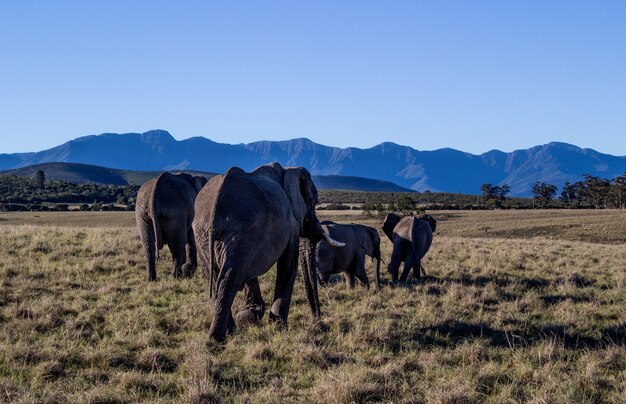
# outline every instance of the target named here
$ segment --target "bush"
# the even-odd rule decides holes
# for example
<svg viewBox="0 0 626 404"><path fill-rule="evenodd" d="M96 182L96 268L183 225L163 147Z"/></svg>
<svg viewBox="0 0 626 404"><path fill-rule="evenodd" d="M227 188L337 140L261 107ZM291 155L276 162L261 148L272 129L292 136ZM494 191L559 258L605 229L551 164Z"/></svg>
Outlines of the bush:
<svg viewBox="0 0 626 404"><path fill-rule="evenodd" d="M341 203L330 203L332 204L328 204L325 209L328 210L349 210L351 209L350 206L345 205Z"/></svg>
<svg viewBox="0 0 626 404"><path fill-rule="evenodd" d="M0 212L7 212L24 211L28 211L28 207L26 205L10 203L2 203L4 204L0 204Z"/></svg>
<svg viewBox="0 0 626 404"><path fill-rule="evenodd" d="M94 203L91 207L91 211L101 211L102 209L102 205L98 203Z"/></svg>
<svg viewBox="0 0 626 404"><path fill-rule="evenodd" d="M89 205L88 205L84 203L80 205L79 210L82 211L88 211L89 209Z"/></svg>

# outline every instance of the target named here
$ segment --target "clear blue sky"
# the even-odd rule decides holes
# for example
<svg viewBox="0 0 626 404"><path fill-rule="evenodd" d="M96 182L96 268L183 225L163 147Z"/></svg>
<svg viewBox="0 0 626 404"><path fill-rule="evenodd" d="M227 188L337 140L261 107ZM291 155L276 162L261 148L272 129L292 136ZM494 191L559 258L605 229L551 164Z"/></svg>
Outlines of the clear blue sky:
<svg viewBox="0 0 626 404"><path fill-rule="evenodd" d="M447 147L478 153L495 148L508 151L556 140L626 156L626 1L337 1L106 1L75 1L3 1L0 5L0 152L34 151L50 147L79 136L107 132L140 132L155 128L167 129L178 139L201 135L222 142L234 143L307 137L327 145L369 147L387 140L425 150Z"/></svg>

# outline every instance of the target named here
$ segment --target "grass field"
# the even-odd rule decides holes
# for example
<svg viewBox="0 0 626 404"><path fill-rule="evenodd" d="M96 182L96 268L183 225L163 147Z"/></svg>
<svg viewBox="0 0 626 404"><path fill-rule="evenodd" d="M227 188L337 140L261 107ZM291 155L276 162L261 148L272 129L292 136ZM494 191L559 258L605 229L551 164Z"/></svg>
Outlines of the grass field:
<svg viewBox="0 0 626 404"><path fill-rule="evenodd" d="M288 327L267 324L240 329L223 346L209 342L207 334L212 312L205 279L173 280L167 252L158 267L159 283L145 282L144 260L134 226L132 212L55 212L0 214L0 402L286 402L560 402L625 402L626 396L626 213L615 211L507 211L451 212L434 212L439 221L438 233L424 263L429 277L406 287L385 286L378 292L358 287L350 291L339 281L319 291L324 318L313 325L301 281L297 282ZM341 212L321 211L318 216L377 225L381 219L343 216ZM260 279L266 303L272 297L274 269ZM383 256L388 260L392 245L383 239Z"/></svg>

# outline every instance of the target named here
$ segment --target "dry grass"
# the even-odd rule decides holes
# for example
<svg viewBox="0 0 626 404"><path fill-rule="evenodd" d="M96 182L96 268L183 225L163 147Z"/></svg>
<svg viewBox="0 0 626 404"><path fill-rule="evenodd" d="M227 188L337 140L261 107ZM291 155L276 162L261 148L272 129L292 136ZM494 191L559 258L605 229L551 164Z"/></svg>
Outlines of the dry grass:
<svg viewBox="0 0 626 404"><path fill-rule="evenodd" d="M127 227L87 227L91 216L75 227L0 225L0 402L134 402L138 401L193 402L280 402L289 401L344 402L382 401L389 402L518 402L624 402L626 398L626 247L619 242L624 235L612 229L625 218L619 212L611 219L595 212L578 213L554 220L554 224L582 221L582 226L564 228L562 238L555 232L532 238L535 223L550 223L557 211L505 217L507 212L448 212L440 216L439 232L424 264L429 277L406 287L384 287L381 291L347 290L340 281L320 291L324 318L313 325L301 282L297 284L288 328L264 323L239 331L222 346L208 342L207 333L212 311L205 282L200 276L190 280L173 280L166 252L158 266L159 283L146 283L143 257L134 229ZM261 278L266 301L272 296L274 271ZM585 226L596 227L600 223L609 230L586 241ZM117 218L130 217L125 212L106 213L108 226ZM489 223L487 239L471 223ZM64 224L71 225L76 213L65 213ZM388 257L392 246L384 239L383 254Z"/></svg>
<svg viewBox="0 0 626 404"><path fill-rule="evenodd" d="M550 239L604 243L622 244L626 243L626 210L520 210L518 211L446 211L433 213L442 226L437 228L444 236L478 237L501 238L514 238L545 237Z"/></svg>

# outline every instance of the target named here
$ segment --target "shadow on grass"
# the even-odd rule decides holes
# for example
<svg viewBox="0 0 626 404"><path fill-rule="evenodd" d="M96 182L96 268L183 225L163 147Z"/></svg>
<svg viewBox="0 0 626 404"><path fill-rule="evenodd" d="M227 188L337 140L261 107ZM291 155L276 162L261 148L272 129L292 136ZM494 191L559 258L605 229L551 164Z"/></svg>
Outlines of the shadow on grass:
<svg viewBox="0 0 626 404"><path fill-rule="evenodd" d="M587 303L593 300L590 296L578 296L566 294L554 294L552 295L541 296L540 299L547 305L551 306L567 300L569 300L574 303Z"/></svg>
<svg viewBox="0 0 626 404"><path fill-rule="evenodd" d="M550 285L550 281L540 278L511 277L507 276L480 276L474 277L467 275L463 275L457 278L451 278L438 280L443 283L448 282L459 283L465 286L472 286L483 287L488 284L492 283L499 287L506 288L515 285L517 290L534 290L546 288Z"/></svg>
<svg viewBox="0 0 626 404"><path fill-rule="evenodd" d="M567 348L573 348L600 349L611 345L626 346L626 323L605 328L598 339L586 336L572 334L566 331L561 325L550 325L534 330L520 330L506 331L496 329L484 323L471 323L454 321L421 328L415 332L413 339L424 345L443 347L457 346L471 339L488 339L491 346L510 348L535 345L542 342L555 340L560 342Z"/></svg>

